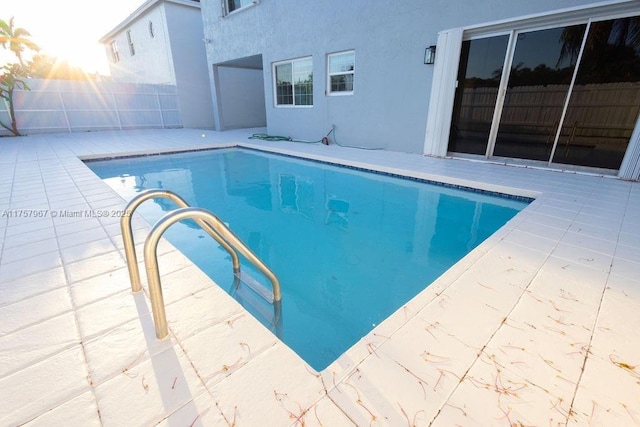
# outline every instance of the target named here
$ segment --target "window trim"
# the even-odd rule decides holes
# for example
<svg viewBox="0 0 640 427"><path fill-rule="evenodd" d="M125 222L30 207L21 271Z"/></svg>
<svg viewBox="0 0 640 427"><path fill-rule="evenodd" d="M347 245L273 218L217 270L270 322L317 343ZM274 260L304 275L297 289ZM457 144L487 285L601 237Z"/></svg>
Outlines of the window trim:
<svg viewBox="0 0 640 427"><path fill-rule="evenodd" d="M312 69L313 71L313 57L312 55L274 62L272 64L272 75L273 97L273 106L276 108L313 108L314 104L312 98L312 104L306 105L299 105L295 104L295 83L296 82L292 81L292 89L293 104L278 104L277 92L276 69L277 66L285 64L291 64L292 68L292 80L294 79L294 63L309 60L311 61ZM313 95L313 81L312 83L312 97Z"/></svg>
<svg viewBox="0 0 640 427"><path fill-rule="evenodd" d="M110 44L111 52L111 58L113 63L116 63L120 61L120 57L117 44L117 40L112 40Z"/></svg>
<svg viewBox="0 0 640 427"><path fill-rule="evenodd" d="M349 50L341 51L327 54L326 69L327 78L326 95L329 96L348 96L354 94L355 84L355 49L351 49ZM348 53L353 53L354 57L354 64L353 69L345 72L337 72L331 73L330 68L331 62L331 58L334 57L345 54L350 54ZM352 90L348 91L332 91L331 86L331 76L338 76L341 75L353 75L353 86Z"/></svg>
<svg viewBox="0 0 640 427"><path fill-rule="evenodd" d="M126 33L128 46L129 48L130 56L135 56L135 54L136 54L134 45L131 34L131 29L130 29L126 31Z"/></svg>
<svg viewBox="0 0 640 427"><path fill-rule="evenodd" d="M229 0L222 0L222 17L226 17L234 14L240 11L242 11L259 4L259 0L254 0L250 3L240 7L233 10L230 10L229 4Z"/></svg>

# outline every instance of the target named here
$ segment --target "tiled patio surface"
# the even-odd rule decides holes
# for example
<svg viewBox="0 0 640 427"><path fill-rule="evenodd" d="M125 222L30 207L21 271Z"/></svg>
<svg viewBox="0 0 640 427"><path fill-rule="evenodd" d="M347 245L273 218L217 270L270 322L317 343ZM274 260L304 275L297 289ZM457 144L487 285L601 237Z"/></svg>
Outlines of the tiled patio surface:
<svg viewBox="0 0 640 427"><path fill-rule="evenodd" d="M185 129L50 135L0 139L0 338L0 425L78 426L191 425L279 426L534 425L640 426L640 184L611 178L389 152L369 151L330 146L246 140L251 131L205 132ZM127 204L77 158L226 145L238 143L357 165L537 197L535 201L495 234L323 371L317 374L170 245L162 244L160 262L171 337L156 341L147 293L131 294L117 217L85 218L53 216L61 210L120 210ZM136 242L141 245L150 225L135 217Z"/></svg>

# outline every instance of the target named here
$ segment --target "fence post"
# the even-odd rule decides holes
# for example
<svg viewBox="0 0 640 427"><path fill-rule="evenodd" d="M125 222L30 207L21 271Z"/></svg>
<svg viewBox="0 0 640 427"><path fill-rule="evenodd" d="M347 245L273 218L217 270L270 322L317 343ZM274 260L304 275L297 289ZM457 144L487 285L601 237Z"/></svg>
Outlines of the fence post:
<svg viewBox="0 0 640 427"><path fill-rule="evenodd" d="M60 89L58 89L57 92L59 97L60 103L62 107L62 111L64 115L67 126L67 129L70 134L72 132L70 123L66 109Z"/></svg>
<svg viewBox="0 0 640 427"><path fill-rule="evenodd" d="M115 110L115 111L118 121L119 130L122 130L122 124L119 112L119 110L115 95L115 94L113 91L113 89L111 89L110 92Z"/></svg>
<svg viewBox="0 0 640 427"><path fill-rule="evenodd" d="M10 112L8 101L6 99L2 98L2 100L4 104L4 108L9 119L11 121L11 117ZM0 132L8 132L10 131L4 128L5 127L0 127ZM11 124L11 122L10 123L9 121L9 127Z"/></svg>
<svg viewBox="0 0 640 427"><path fill-rule="evenodd" d="M166 128L165 127L164 119L163 116L162 107L160 101L160 97L158 88L156 85L155 89L156 93L156 99L158 107L159 115L160 113L160 118L162 129Z"/></svg>

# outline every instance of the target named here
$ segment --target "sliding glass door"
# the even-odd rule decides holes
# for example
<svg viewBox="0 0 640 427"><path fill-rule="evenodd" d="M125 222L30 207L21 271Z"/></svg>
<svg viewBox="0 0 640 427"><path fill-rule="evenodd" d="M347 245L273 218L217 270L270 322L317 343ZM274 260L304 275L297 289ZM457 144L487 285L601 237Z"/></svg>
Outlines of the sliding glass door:
<svg viewBox="0 0 640 427"><path fill-rule="evenodd" d="M592 23L585 41L581 60L552 162L612 169L619 169L640 111L640 16Z"/></svg>
<svg viewBox="0 0 640 427"><path fill-rule="evenodd" d="M487 38L463 41L460 62L458 70L458 85L455 96L452 124L449 140L449 151L474 154L485 154L496 105L509 36L502 35Z"/></svg>
<svg viewBox="0 0 640 427"><path fill-rule="evenodd" d="M619 169L640 109L640 17L625 18L531 31L513 31L508 35L463 41L448 150L453 152L483 155L487 157L506 157L611 169ZM503 67L510 71L503 76Z"/></svg>
<svg viewBox="0 0 640 427"><path fill-rule="evenodd" d="M569 27L517 33L515 47L493 155L501 157L510 157L545 161L549 159L575 68L578 52L567 50L563 41L563 34L571 34L581 40L587 25Z"/></svg>

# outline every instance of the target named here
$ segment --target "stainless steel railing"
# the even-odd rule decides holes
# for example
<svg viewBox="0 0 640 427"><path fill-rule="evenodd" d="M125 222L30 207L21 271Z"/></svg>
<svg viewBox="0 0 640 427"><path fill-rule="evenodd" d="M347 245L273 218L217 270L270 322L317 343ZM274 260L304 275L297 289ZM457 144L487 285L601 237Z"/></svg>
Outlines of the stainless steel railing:
<svg viewBox="0 0 640 427"><path fill-rule="evenodd" d="M174 202L179 208L164 215L153 227L144 244L144 259L157 338L162 339L168 335L168 330L157 257L157 245L164 232L172 225L184 219L192 219L213 238L231 255L234 274L236 280L240 280L240 263L237 251L241 254L264 274L271 281L274 308L277 319L280 319L281 294L279 281L273 272L214 214L204 209L191 207L177 194L167 190L146 190L132 199L126 207L126 214L121 219L121 228L132 291L137 292L142 289L131 225L131 219L134 212L144 201L155 198L165 198Z"/></svg>
<svg viewBox="0 0 640 427"><path fill-rule="evenodd" d="M235 249L237 250L264 274L271 282L273 290L273 302L277 304L281 299L280 285L276 276L230 229L226 227L220 219L205 209L193 207L186 207L177 209L166 214L155 224L145 242L144 249L144 259L155 326L157 338L162 339L168 335L168 331L157 258L157 245L164 232L173 224L185 219L192 219L203 222L212 228Z"/></svg>
<svg viewBox="0 0 640 427"><path fill-rule="evenodd" d="M188 203L177 194L168 190L150 189L142 192L133 198L128 204L125 210L126 214L122 216L120 222L124 245L125 254L127 263L132 291L137 292L142 289L135 248L131 223L132 216L136 209L145 201L156 198L166 198L173 202L181 208L189 207ZM234 273L238 273L240 269L240 262L237 254L230 245L207 224L197 219L196 223L202 228L224 248L231 256Z"/></svg>

